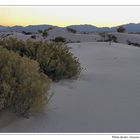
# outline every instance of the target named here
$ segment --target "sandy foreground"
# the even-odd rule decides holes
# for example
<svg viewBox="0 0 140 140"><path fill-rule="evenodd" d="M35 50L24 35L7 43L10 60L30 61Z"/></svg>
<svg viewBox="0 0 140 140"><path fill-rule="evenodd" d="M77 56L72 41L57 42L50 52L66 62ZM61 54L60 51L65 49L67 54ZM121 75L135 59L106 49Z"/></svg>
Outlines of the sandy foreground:
<svg viewBox="0 0 140 140"><path fill-rule="evenodd" d="M78 57L81 63L83 70L78 80L65 80L52 84L51 91L55 93L49 105L45 111L35 116L28 119L20 118L9 112L0 112L0 132L67 132L107 132L140 132L140 48L135 47L122 44L116 44L108 45L108 43L91 42L89 43L72 43L68 45L73 48L70 50Z"/></svg>

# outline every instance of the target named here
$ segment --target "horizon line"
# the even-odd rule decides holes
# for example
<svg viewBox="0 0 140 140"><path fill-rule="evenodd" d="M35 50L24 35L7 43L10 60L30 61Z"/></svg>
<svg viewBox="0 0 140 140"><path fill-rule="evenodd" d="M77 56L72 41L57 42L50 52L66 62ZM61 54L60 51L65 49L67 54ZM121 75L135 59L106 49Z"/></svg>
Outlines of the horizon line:
<svg viewBox="0 0 140 140"><path fill-rule="evenodd" d="M25 25L21 25L15 24L17 25L10 25L12 26L8 25L0 25L0 26L7 27L12 27L19 26L23 27L34 26L44 25L53 26L64 28L70 26L83 25L87 25L94 26L98 28L111 28L120 26L130 24L140 24L140 23L135 23L129 22L131 23L126 23L112 26L108 27L110 26L97 26L93 24L85 24L87 23L83 24L72 24L63 26L59 25L49 24L42 24L44 23L40 24L31 24Z"/></svg>

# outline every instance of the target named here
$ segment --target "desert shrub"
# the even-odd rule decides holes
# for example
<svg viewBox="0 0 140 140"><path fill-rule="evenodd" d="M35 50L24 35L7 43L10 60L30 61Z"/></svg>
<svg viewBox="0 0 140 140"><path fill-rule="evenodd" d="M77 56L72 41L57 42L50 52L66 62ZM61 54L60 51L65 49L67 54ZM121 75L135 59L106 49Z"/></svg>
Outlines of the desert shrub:
<svg viewBox="0 0 140 140"><path fill-rule="evenodd" d="M80 43L79 39L78 41L77 39L76 43Z"/></svg>
<svg viewBox="0 0 140 140"><path fill-rule="evenodd" d="M124 33L125 32L125 28L123 26L119 26L117 29L117 32Z"/></svg>
<svg viewBox="0 0 140 140"><path fill-rule="evenodd" d="M48 91L50 86L50 82L51 82L48 77L44 74L39 72L39 65L36 61L28 59L29 58L19 56L19 55L15 53L4 48L0 47L0 110L8 108L13 111L24 116L27 115L32 114L39 111L47 101L48 99Z"/></svg>
<svg viewBox="0 0 140 140"><path fill-rule="evenodd" d="M118 41L117 42L117 37L111 34L109 34L108 33L107 38L105 41L109 42L110 46L111 44L111 42L113 42L117 43Z"/></svg>
<svg viewBox="0 0 140 140"><path fill-rule="evenodd" d="M47 37L48 35L48 31L49 31L53 29L53 27L49 27L48 29L42 30L38 30L38 33L42 34L43 37Z"/></svg>
<svg viewBox="0 0 140 140"><path fill-rule="evenodd" d="M14 38L8 38L10 39L6 39L0 40L0 45L3 46L3 47L8 49L9 50L13 50L11 51L18 52L21 56L25 56L23 55L25 54L27 50L25 44L25 42L21 40L18 40Z"/></svg>
<svg viewBox="0 0 140 140"><path fill-rule="evenodd" d="M88 32L80 32L83 34L88 34Z"/></svg>
<svg viewBox="0 0 140 140"><path fill-rule="evenodd" d="M107 33L106 32L102 32L98 34L101 36L101 41L105 41L105 39L107 35Z"/></svg>
<svg viewBox="0 0 140 140"><path fill-rule="evenodd" d="M38 33L42 33L43 31L42 30L38 30Z"/></svg>
<svg viewBox="0 0 140 140"><path fill-rule="evenodd" d="M48 31L52 30L54 27L48 27L50 28L46 29Z"/></svg>
<svg viewBox="0 0 140 140"><path fill-rule="evenodd" d="M32 40L33 39L36 39L36 35L31 35Z"/></svg>
<svg viewBox="0 0 140 140"><path fill-rule="evenodd" d="M26 56L39 62L42 73L43 72L47 75L52 79L54 80L58 80L62 79L69 78L77 77L80 73L81 69L79 61L69 50L69 49L65 44L61 43L51 42L53 43L41 42L34 42L30 40L25 41L25 42L23 41L11 38L11 39L0 41L0 45L2 45L6 48L10 50L12 50L19 53L22 56Z"/></svg>
<svg viewBox="0 0 140 140"><path fill-rule="evenodd" d="M112 41L116 43L118 42L117 39L117 37L113 35L112 36Z"/></svg>
<svg viewBox="0 0 140 140"><path fill-rule="evenodd" d="M72 33L76 33L76 30L72 28L68 27L66 28L67 30L68 31Z"/></svg>
<svg viewBox="0 0 140 140"><path fill-rule="evenodd" d="M55 42L66 42L66 39L64 37L58 36L60 37L56 37L55 39L52 40Z"/></svg>
<svg viewBox="0 0 140 140"><path fill-rule="evenodd" d="M127 39L127 44L130 45L137 46L135 47L140 47L140 44L136 42L132 42L128 40Z"/></svg>
<svg viewBox="0 0 140 140"><path fill-rule="evenodd" d="M58 80L62 79L75 77L79 75L81 69L80 67L80 63L79 63L77 58L70 52L68 47L64 44L60 43L51 43L43 42L45 43L39 42L33 42L29 41L25 43L29 44L26 46L30 46L30 50L27 54L27 56L38 61L40 65L41 70L46 74L52 79L54 80Z"/></svg>
<svg viewBox="0 0 140 140"><path fill-rule="evenodd" d="M46 30L45 29L42 33L43 38L44 37L47 37L48 35L48 31Z"/></svg>
<svg viewBox="0 0 140 140"><path fill-rule="evenodd" d="M26 35L31 35L33 33L29 32L23 31L21 32Z"/></svg>
<svg viewBox="0 0 140 140"><path fill-rule="evenodd" d="M61 43L51 43L49 44L43 44L41 48L40 49L37 60L40 64L40 66L44 73L46 73L51 79L55 80L71 78L76 77L80 74L81 69L80 64L77 58L70 52L68 47L65 45Z"/></svg>
<svg viewBox="0 0 140 140"><path fill-rule="evenodd" d="M38 51L37 53L39 46L40 48L41 43L39 42L33 42L30 40L25 41L16 39L17 38L8 38L10 39L6 39L0 40L0 45L9 50L11 50L18 53L22 56L27 56L28 58L36 60L37 59L37 55Z"/></svg>
<svg viewBox="0 0 140 140"><path fill-rule="evenodd" d="M127 44L130 45L132 45L132 42L128 40L127 39Z"/></svg>

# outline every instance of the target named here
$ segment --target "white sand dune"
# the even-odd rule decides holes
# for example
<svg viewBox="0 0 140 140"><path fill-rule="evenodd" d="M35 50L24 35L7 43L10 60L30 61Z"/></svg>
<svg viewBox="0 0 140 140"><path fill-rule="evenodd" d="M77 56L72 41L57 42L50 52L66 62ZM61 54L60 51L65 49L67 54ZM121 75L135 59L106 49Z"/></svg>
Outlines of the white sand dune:
<svg viewBox="0 0 140 140"><path fill-rule="evenodd" d="M60 36L66 38L66 41L70 41L75 42L79 41L80 42L97 42L95 41L100 39L100 36L97 34L87 35L89 34L82 34L74 33L76 34L67 31L65 28L59 28L58 27L54 28L54 29L49 31L48 34L49 34L48 39L54 39L56 37Z"/></svg>
<svg viewBox="0 0 140 140"><path fill-rule="evenodd" d="M0 39L9 38L11 37L20 39L25 40L30 39L30 35L26 35L22 33L14 32L11 31L7 32L0 32Z"/></svg>
<svg viewBox="0 0 140 140"><path fill-rule="evenodd" d="M22 33L18 32L8 31L10 32L0 32L0 39L7 38L11 37L19 39L24 40L30 39L36 41L43 41L47 40L47 41L55 39L55 38L60 36L65 38L67 42L96 42L103 39L101 37L98 33L88 34L81 34L68 32L66 28L62 28L57 27L53 28L54 29L48 31L48 35L47 37L43 37L42 34L36 33L32 33L32 35L26 35ZM120 43L127 44L127 41L130 41L134 43L140 43L140 34L132 34L124 33L112 32L114 33L110 33L116 36L117 37L117 41ZM36 39L32 39L31 36L34 35L36 36Z"/></svg>
<svg viewBox="0 0 140 140"><path fill-rule="evenodd" d="M0 32L0 39L12 38L16 38L20 40L26 40L30 39L34 41L41 41L45 39L40 35L42 34L32 33L32 35L26 35L22 33L18 32L9 31L7 32ZM34 35L36 36L36 39L32 39L31 36Z"/></svg>
<svg viewBox="0 0 140 140"><path fill-rule="evenodd" d="M10 117L5 115L5 113L0 114L0 132L101 132L140 132L140 65L140 48L135 47L122 44L116 44L108 45L108 43L91 42L89 43L72 43L68 45L73 48L70 50L78 57L81 63L83 70L78 80L64 80L53 84L51 91L55 93L49 106L45 111L29 119L19 118L14 115L9 113Z"/></svg>
<svg viewBox="0 0 140 140"><path fill-rule="evenodd" d="M55 39L55 38L60 36L65 38L67 42L95 42L100 39L100 36L97 34L87 35L89 34L77 34L76 32L76 34L69 32L64 28L61 28L57 27L49 31L48 32L48 37L43 37L41 34L37 33L32 33L32 35L26 35L22 33L16 32L0 32L0 39L7 38L11 37L19 39L24 40L30 39L39 41L42 40L51 40ZM32 39L31 36L34 35L36 36L36 39Z"/></svg>
<svg viewBox="0 0 140 140"><path fill-rule="evenodd" d="M117 33L110 33L113 34L117 37L117 40L121 43L127 44L127 41L130 41L134 43L137 43L135 42L140 43L140 34L133 34L123 33L119 33L115 32Z"/></svg>

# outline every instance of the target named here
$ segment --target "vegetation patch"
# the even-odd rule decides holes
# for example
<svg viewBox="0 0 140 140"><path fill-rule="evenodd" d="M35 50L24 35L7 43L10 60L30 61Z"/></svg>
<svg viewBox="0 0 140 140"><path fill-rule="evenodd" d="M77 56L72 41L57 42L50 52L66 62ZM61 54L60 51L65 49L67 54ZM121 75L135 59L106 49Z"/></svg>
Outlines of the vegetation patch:
<svg viewBox="0 0 140 140"><path fill-rule="evenodd" d="M44 37L48 37L48 30L44 30L42 33L43 38Z"/></svg>
<svg viewBox="0 0 140 140"><path fill-rule="evenodd" d="M30 32L22 31L23 34L28 35L32 35L32 33Z"/></svg>
<svg viewBox="0 0 140 140"><path fill-rule="evenodd" d="M39 69L39 65L37 61L31 60L26 57L22 57L12 51L7 50L6 48L0 47L0 110L8 108L16 113L24 116L28 116L35 113L36 112L40 111L43 107L46 102L47 104L48 98L48 92L50 85L51 81L45 74L40 72Z"/></svg>
<svg viewBox="0 0 140 140"><path fill-rule="evenodd" d="M63 37L59 36L57 37L51 41L58 42L64 42L62 43L66 42L66 39Z"/></svg>
<svg viewBox="0 0 140 140"><path fill-rule="evenodd" d="M104 41L109 42L110 46L112 41L113 42L117 43L118 41L117 42L117 37L111 34L108 34L107 37L108 38Z"/></svg>
<svg viewBox="0 0 140 140"><path fill-rule="evenodd" d="M68 29L66 30L72 33L76 33L77 31L74 29L69 27L65 28Z"/></svg>
<svg viewBox="0 0 140 140"><path fill-rule="evenodd" d="M31 39L36 39L36 35L31 35Z"/></svg>
<svg viewBox="0 0 140 140"><path fill-rule="evenodd" d="M140 47L140 44L136 42L132 42L128 40L127 39L127 44L130 45L137 46L135 47Z"/></svg>
<svg viewBox="0 0 140 140"><path fill-rule="evenodd" d="M125 32L125 28L123 26L119 26L117 29L117 32L124 33Z"/></svg>
<svg viewBox="0 0 140 140"><path fill-rule="evenodd" d="M54 42L50 43L46 42L36 42L29 40L25 41L18 40L13 38L9 38L2 41L0 41L0 45L1 45L10 50L17 52L22 56L26 56L31 59L35 60L39 63L40 67L40 71L44 73L49 76L52 80L57 80L71 78L76 78L80 74L81 70L80 64L78 58L73 55L70 51L66 44L58 42L59 43Z"/></svg>

